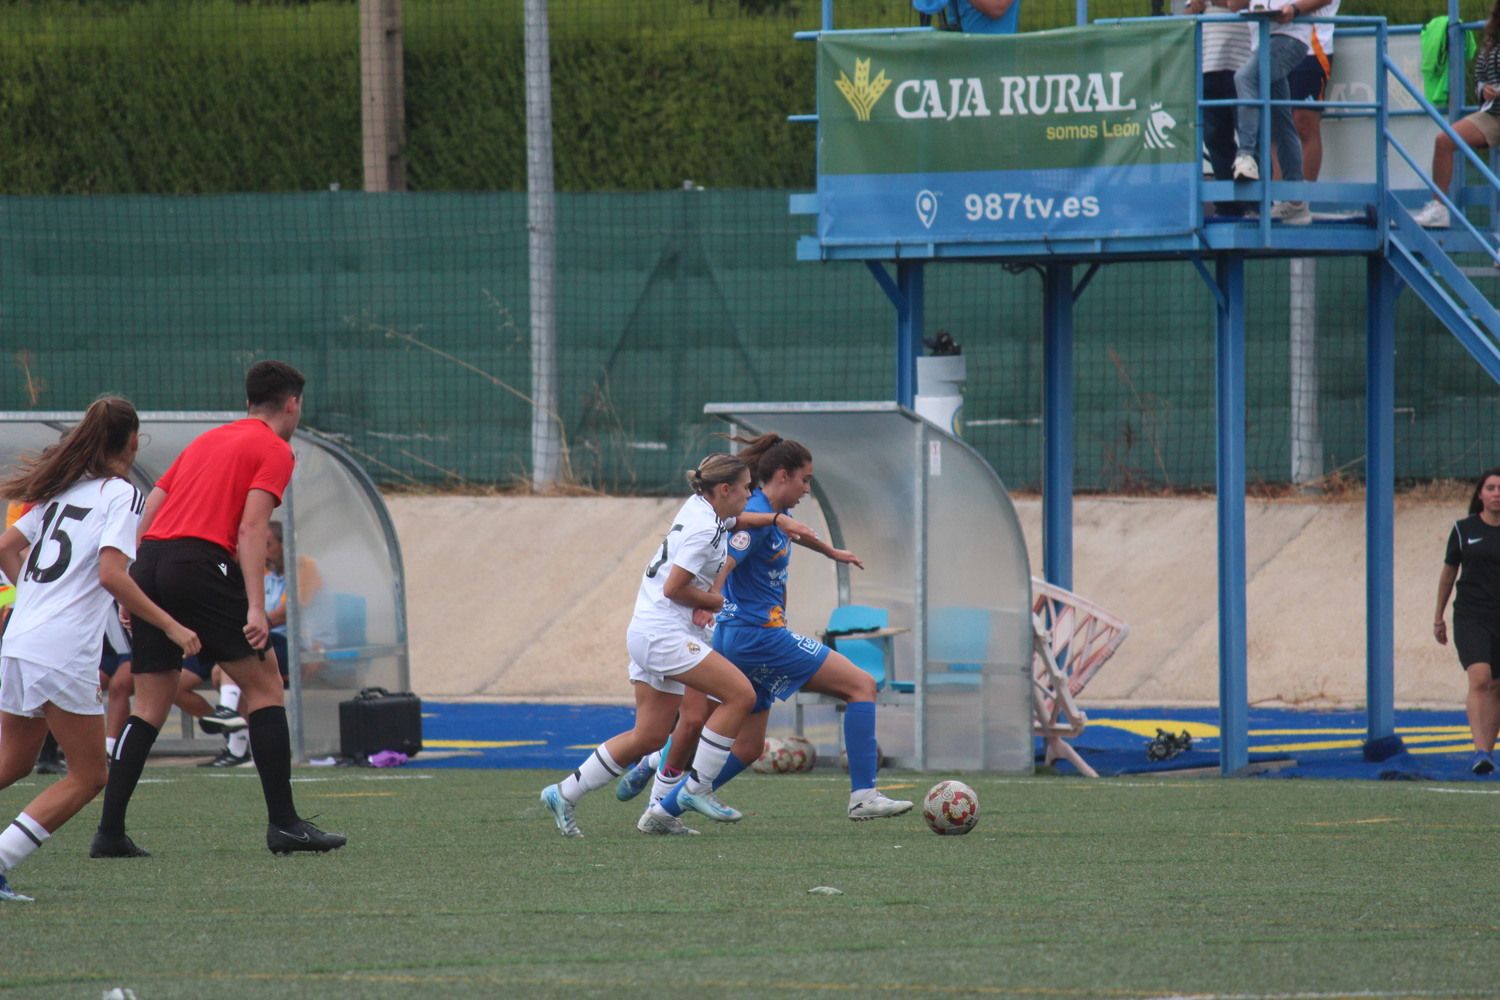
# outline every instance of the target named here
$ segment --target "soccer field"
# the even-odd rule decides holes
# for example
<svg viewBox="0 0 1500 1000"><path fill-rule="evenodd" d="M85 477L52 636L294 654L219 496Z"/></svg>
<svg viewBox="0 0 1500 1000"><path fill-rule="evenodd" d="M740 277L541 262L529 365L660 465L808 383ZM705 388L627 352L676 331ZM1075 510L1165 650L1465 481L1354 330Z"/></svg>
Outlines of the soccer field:
<svg viewBox="0 0 1500 1000"><path fill-rule="evenodd" d="M699 838L647 838L633 829L638 803L620 804L605 790L580 804L581 841L559 837L536 792L557 775L533 771L299 770L299 807L351 841L332 856L273 857L264 850L260 793L253 772L153 767L132 806L131 831L152 859L93 861L86 854L97 802L15 872L11 882L38 902L0 906L0 998L99 997L102 990L128 986L139 997L270 997L979 995L1029 997L1494 996L1500 983L1493 871L1486 846L1495 829L1499 789L1417 782L967 778L981 797L981 824L969 837L935 837L919 815L855 824L842 817L848 785L840 773L743 777L724 796L749 814L733 827L701 822ZM887 792L919 800L934 776L881 774ZM0 794L0 815L11 816L46 779L32 778Z"/></svg>

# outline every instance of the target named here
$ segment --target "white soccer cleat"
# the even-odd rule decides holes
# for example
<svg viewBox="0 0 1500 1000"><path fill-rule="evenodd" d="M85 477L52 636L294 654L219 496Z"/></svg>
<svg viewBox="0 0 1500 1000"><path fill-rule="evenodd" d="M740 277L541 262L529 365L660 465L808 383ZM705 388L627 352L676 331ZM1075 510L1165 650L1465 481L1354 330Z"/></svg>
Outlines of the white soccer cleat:
<svg viewBox="0 0 1500 1000"><path fill-rule="evenodd" d="M1419 210L1413 214L1414 221L1423 228L1449 228L1451 223L1449 210L1440 200L1432 199Z"/></svg>
<svg viewBox="0 0 1500 1000"><path fill-rule="evenodd" d="M678 818L661 811L654 802L642 815L636 825L640 832L651 835L698 835L699 831L688 827Z"/></svg>
<svg viewBox="0 0 1500 1000"><path fill-rule="evenodd" d="M33 898L20 893L10 887L4 875L0 873L0 901L15 902L34 902Z"/></svg>
<svg viewBox="0 0 1500 1000"><path fill-rule="evenodd" d="M911 810L914 804L910 801L890 799L874 789L865 789L851 794L848 816L851 821L860 821L901 815Z"/></svg>
<svg viewBox="0 0 1500 1000"><path fill-rule="evenodd" d="M543 789L540 795L540 800L544 806L552 815L561 835L568 837L583 837L582 832L574 820L572 803L562 796L558 785L552 784Z"/></svg>
<svg viewBox="0 0 1500 1000"><path fill-rule="evenodd" d="M1255 159L1248 154L1242 153L1236 155L1232 167L1232 176L1234 180L1243 180L1254 181L1260 179L1258 165Z"/></svg>
<svg viewBox="0 0 1500 1000"><path fill-rule="evenodd" d="M714 821L730 823L737 822L743 818L743 814L738 810L728 806L717 797L712 790L701 793L693 793L684 787L677 794L677 804L684 809L689 809L706 816Z"/></svg>

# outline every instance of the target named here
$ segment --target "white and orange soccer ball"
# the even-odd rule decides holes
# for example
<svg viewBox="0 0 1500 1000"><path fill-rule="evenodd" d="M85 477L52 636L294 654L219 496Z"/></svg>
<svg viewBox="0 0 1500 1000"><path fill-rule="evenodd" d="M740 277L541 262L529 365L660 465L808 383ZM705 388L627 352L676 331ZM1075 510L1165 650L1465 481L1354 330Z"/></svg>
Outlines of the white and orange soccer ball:
<svg viewBox="0 0 1500 1000"><path fill-rule="evenodd" d="M923 804L923 812L926 823L932 831L940 835L961 835L970 832L978 822L979 805L976 793L965 783L954 780L944 780L933 786L926 795Z"/></svg>
<svg viewBox="0 0 1500 1000"><path fill-rule="evenodd" d="M798 773L810 772L814 768L816 761L816 750L814 744L806 738L798 736L793 736L785 739L783 743L790 759L790 771Z"/></svg>

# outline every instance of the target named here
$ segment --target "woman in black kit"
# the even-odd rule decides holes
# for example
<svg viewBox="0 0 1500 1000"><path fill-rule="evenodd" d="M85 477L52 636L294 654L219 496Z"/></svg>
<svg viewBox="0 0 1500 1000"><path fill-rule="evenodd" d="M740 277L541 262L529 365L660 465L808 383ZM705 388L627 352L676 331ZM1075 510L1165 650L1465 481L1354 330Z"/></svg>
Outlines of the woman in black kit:
<svg viewBox="0 0 1500 1000"><path fill-rule="evenodd" d="M1500 466L1486 471L1479 477L1469 508L1469 516L1454 523L1448 540L1444 566L1439 582L1434 634L1440 645L1449 640L1443 614L1457 579L1457 596L1454 602L1453 642L1468 678L1466 712L1476 750L1471 766L1473 773L1483 775L1495 771L1493 754L1500 723L1500 680L1495 669L1500 662Z"/></svg>

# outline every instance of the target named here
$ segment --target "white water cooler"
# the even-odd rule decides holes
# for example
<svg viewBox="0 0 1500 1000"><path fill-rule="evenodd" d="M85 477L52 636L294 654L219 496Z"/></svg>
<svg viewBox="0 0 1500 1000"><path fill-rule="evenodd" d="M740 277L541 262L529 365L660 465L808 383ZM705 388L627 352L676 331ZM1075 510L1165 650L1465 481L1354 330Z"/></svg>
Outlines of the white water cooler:
<svg viewBox="0 0 1500 1000"><path fill-rule="evenodd" d="M962 437L963 390L966 377L965 357L960 354L918 357L916 361L917 391L914 401L914 407L918 415L958 437Z"/></svg>

